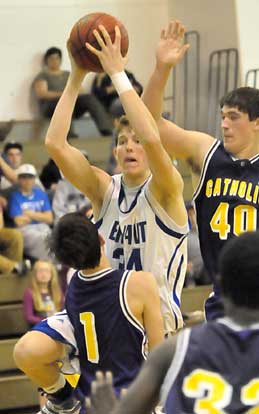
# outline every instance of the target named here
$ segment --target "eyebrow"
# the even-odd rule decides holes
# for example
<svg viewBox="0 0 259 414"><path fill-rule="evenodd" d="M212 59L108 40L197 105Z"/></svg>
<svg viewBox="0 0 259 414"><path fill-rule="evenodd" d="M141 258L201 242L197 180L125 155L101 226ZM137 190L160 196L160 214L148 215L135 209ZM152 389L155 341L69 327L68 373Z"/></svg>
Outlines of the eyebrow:
<svg viewBox="0 0 259 414"><path fill-rule="evenodd" d="M240 111L236 110L237 111L233 110L229 110L225 111L221 110L221 114L224 115L239 115L240 113Z"/></svg>

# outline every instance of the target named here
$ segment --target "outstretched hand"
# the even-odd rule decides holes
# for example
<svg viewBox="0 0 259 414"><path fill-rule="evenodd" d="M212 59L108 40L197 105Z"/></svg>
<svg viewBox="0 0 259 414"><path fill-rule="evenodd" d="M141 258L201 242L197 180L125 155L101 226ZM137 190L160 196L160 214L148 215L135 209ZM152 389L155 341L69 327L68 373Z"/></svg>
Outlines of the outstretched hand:
<svg viewBox="0 0 259 414"><path fill-rule="evenodd" d="M99 371L96 374L96 380L92 382L91 387L91 394L90 398L86 398L86 402L87 414L112 414L118 403L118 401L114 393L113 387L112 382L113 384L113 377L111 372L107 372L104 374Z"/></svg>
<svg viewBox="0 0 259 414"><path fill-rule="evenodd" d="M86 47L94 54L98 57L100 61L105 72L110 76L116 73L123 71L126 65L127 61L127 56L123 57L121 53L121 35L120 30L118 26L115 27L115 39L113 44L109 34L103 25L99 25L99 31L95 30L93 32L99 45L102 50L98 50L88 43L86 43Z"/></svg>
<svg viewBox="0 0 259 414"><path fill-rule="evenodd" d="M160 66L171 68L177 65L177 63L181 61L190 46L189 44L184 44L184 40L185 28L180 21L171 21L166 28L162 29L159 42L157 48L156 53L157 65Z"/></svg>

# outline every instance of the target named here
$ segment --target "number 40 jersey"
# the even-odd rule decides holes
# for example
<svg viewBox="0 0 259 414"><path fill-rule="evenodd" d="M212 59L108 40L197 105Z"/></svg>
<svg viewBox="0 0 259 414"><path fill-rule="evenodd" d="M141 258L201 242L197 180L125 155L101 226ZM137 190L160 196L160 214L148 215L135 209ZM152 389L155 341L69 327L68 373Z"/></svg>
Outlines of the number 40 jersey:
<svg viewBox="0 0 259 414"><path fill-rule="evenodd" d="M140 186L133 188L126 187L122 181L122 175L114 175L106 194L100 216L96 223L99 232L105 240L105 252L113 268L152 272L158 284L161 302L161 308L166 332L172 332L182 327L183 323L180 307L180 298L185 276L187 257L187 243L188 223L184 226L179 228L159 204L149 190L150 177Z"/></svg>
<svg viewBox="0 0 259 414"><path fill-rule="evenodd" d="M225 150L223 144L217 139L208 152L205 158L201 175L200 182L194 195L201 251L205 266L213 282L215 283L215 277L218 270L217 265L219 253L225 242L232 237L237 236L246 231L256 231L259 227L259 154L250 159L235 159Z"/></svg>

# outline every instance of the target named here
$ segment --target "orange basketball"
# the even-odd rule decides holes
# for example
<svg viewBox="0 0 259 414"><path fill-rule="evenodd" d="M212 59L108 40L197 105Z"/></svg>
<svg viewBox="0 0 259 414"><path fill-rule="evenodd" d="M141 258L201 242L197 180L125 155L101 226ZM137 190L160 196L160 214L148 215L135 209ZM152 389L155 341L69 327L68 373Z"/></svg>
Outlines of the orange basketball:
<svg viewBox="0 0 259 414"><path fill-rule="evenodd" d="M86 48L85 43L87 42L97 49L101 49L93 33L94 29L98 30L98 26L102 25L105 27L111 38L112 42L114 42L115 36L115 28L116 24L120 28L121 36L121 52L124 57L128 50L129 43L127 30L120 20L115 17L105 13L90 13L76 22L71 31L69 41L71 54L78 66L94 72L103 72L103 69L97 56L96 56Z"/></svg>

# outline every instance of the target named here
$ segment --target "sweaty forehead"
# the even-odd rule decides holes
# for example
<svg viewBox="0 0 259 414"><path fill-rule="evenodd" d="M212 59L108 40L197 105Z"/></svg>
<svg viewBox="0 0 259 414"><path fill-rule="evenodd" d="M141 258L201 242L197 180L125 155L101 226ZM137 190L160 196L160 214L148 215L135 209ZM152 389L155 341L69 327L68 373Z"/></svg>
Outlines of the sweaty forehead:
<svg viewBox="0 0 259 414"><path fill-rule="evenodd" d="M118 135L118 138L123 137L129 137L135 135L134 130L129 126L124 126L121 130Z"/></svg>

